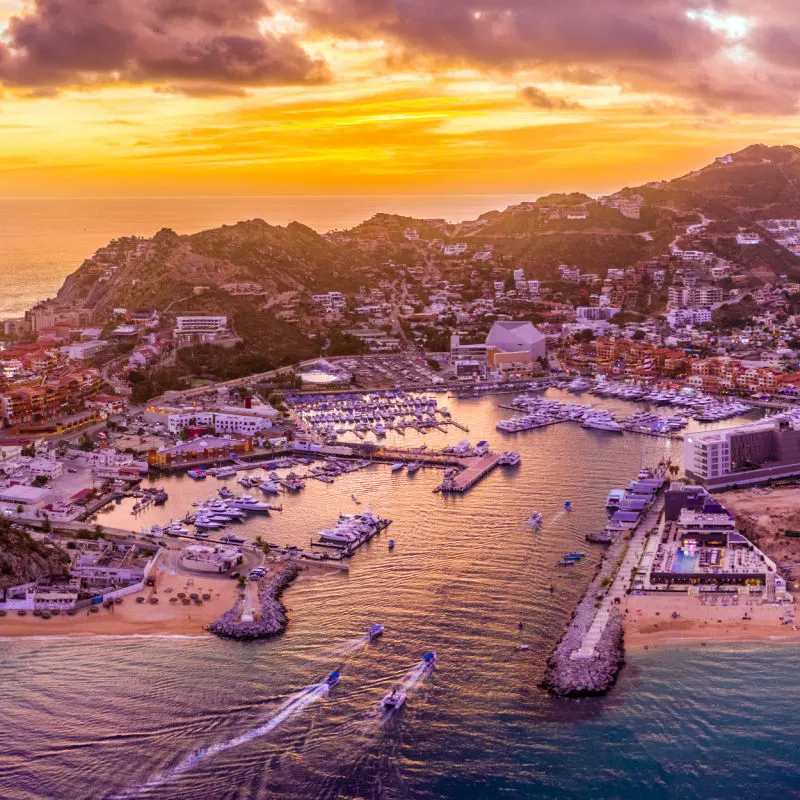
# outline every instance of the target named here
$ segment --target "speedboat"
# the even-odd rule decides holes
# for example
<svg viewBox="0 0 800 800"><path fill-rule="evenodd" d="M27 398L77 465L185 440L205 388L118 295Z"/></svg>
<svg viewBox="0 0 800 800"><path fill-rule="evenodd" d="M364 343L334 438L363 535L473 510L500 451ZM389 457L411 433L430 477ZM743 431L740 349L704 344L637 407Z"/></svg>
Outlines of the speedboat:
<svg viewBox="0 0 800 800"><path fill-rule="evenodd" d="M388 693L384 697L381 702L382 709L386 711L395 711L402 707L406 700L407 695L402 689L401 687L395 687Z"/></svg>
<svg viewBox="0 0 800 800"><path fill-rule="evenodd" d="M368 633L369 639L372 640L378 638L384 631L384 626L379 624L375 624L369 628Z"/></svg>
<svg viewBox="0 0 800 800"><path fill-rule="evenodd" d="M341 677L341 673L338 671L334 671L325 679L324 683L331 688L337 685L340 681Z"/></svg>
<svg viewBox="0 0 800 800"><path fill-rule="evenodd" d="M540 512L534 510L527 521L528 525L533 528L537 528L541 526L542 522L542 516Z"/></svg>
<svg viewBox="0 0 800 800"><path fill-rule="evenodd" d="M571 512L572 510L572 506L571 501L565 501L563 506L564 510L564 511Z"/></svg>
<svg viewBox="0 0 800 800"><path fill-rule="evenodd" d="M393 550L395 546L395 541L394 539L390 539L388 542L388 548L389 550Z"/></svg>
<svg viewBox="0 0 800 800"><path fill-rule="evenodd" d="M427 652L423 658L423 664L425 669L432 669L437 661L437 657L435 652Z"/></svg>

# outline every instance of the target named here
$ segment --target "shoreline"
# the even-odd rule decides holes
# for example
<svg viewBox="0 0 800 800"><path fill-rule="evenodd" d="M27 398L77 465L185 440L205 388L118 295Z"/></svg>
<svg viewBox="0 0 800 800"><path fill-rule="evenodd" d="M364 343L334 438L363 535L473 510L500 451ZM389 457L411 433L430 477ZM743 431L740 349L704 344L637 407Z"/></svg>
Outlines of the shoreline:
<svg viewBox="0 0 800 800"><path fill-rule="evenodd" d="M623 605L625 648L631 651L639 651L653 647L678 645L711 646L718 644L743 642L768 644L775 642L800 641L800 626L794 621L795 605L791 603L764 602L742 595L736 605L702 605L697 597L680 593L662 593L647 595L628 595Z"/></svg>
<svg viewBox="0 0 800 800"><path fill-rule="evenodd" d="M216 638L209 628L214 622L238 603L238 583L215 575L173 576L159 573L156 587L147 587L141 591L125 596L122 604L113 606L114 611L98 606L97 614L81 608L75 616L62 614L47 620L33 616L30 611L23 618L12 611L0 619L0 641L15 639L84 639L117 637L166 638L180 637L203 638ZM179 603L171 604L167 599L179 591L211 594L211 598L200 605L185 606ZM301 569L294 583L306 580L314 580L339 572L310 565ZM160 598L157 605L135 602L138 596ZM185 584L189 576L193 581L192 585ZM172 587L173 593L166 592Z"/></svg>

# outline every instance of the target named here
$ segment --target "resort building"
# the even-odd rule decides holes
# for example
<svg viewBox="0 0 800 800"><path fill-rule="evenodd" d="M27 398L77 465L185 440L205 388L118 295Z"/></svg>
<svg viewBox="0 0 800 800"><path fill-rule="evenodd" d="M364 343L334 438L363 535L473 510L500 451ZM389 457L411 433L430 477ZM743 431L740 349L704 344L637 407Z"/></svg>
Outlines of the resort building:
<svg viewBox="0 0 800 800"><path fill-rule="evenodd" d="M690 434L684 442L684 463L687 476L711 488L756 484L779 478L784 478L800 474L800 421L794 418L781 416L758 423L737 427Z"/></svg>
<svg viewBox="0 0 800 800"><path fill-rule="evenodd" d="M211 342L228 335L227 316L178 316L176 320L176 325L174 333L178 346L183 346Z"/></svg>
<svg viewBox="0 0 800 800"><path fill-rule="evenodd" d="M196 544L189 544L182 552L180 558L181 566L185 569L197 572L223 573L231 569L238 561L240 554L235 548L229 547L214 546L214 547Z"/></svg>
<svg viewBox="0 0 800 800"><path fill-rule="evenodd" d="M766 589L767 599L773 600L784 596L786 588L785 581L778 575L775 563L736 529L736 518L705 491L696 487L683 487L683 491L671 491L672 513L668 513L663 534L650 564L645 588L658 591L669 590L685 591L687 586L697 586L700 592L725 590L736 595L744 588L751 593L761 593ZM675 519L676 503L681 506Z"/></svg>

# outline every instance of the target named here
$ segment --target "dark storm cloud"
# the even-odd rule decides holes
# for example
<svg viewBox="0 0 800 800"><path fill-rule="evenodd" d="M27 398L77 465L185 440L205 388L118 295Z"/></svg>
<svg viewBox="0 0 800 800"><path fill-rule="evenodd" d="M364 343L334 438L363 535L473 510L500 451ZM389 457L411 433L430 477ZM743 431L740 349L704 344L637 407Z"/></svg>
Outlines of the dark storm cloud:
<svg viewBox="0 0 800 800"><path fill-rule="evenodd" d="M361 39L380 38L388 42L395 63L427 69L445 66L469 66L486 72L537 69L551 79L586 84L614 83L632 91L665 93L683 101L734 113L795 113L796 77L800 75L800 17L797 13L797 0L706 0L378 0L272 0L317 31ZM751 27L740 42L719 22L732 14L748 18ZM731 57L731 49L739 45L753 51L755 63ZM686 12L696 12L692 20Z"/></svg>
<svg viewBox="0 0 800 800"><path fill-rule="evenodd" d="M565 64L613 61L670 61L685 57L695 57L714 45L714 38L708 30L690 21L684 12L693 6L679 0L562 0L470 0L301 0L283 0L283 5L315 28L340 35L360 37L381 36L389 37L410 50L488 66L512 68L521 63L552 63Z"/></svg>
<svg viewBox="0 0 800 800"><path fill-rule="evenodd" d="M530 105L535 108L545 110L573 110L585 108L580 103L566 101L562 98L553 97L547 94L542 90L535 86L530 85L522 88L519 93L522 98Z"/></svg>
<svg viewBox="0 0 800 800"><path fill-rule="evenodd" d="M35 87L89 86L120 82L188 81L249 86L284 84L320 83L330 78L325 63L311 57L293 38L262 31L260 21L269 15L263 0L36 0L23 14L10 20L4 42L0 40L0 81L12 86Z"/></svg>

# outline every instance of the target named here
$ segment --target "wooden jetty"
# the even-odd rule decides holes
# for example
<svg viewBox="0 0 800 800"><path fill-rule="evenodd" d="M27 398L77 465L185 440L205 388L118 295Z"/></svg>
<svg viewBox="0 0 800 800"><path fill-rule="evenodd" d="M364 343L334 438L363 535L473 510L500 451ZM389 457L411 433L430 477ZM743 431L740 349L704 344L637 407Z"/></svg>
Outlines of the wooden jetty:
<svg viewBox="0 0 800 800"><path fill-rule="evenodd" d="M453 477L445 480L438 488L442 493L461 493L466 491L496 468L500 462L502 455L498 453L490 453L485 456L461 459L461 463L467 467Z"/></svg>

